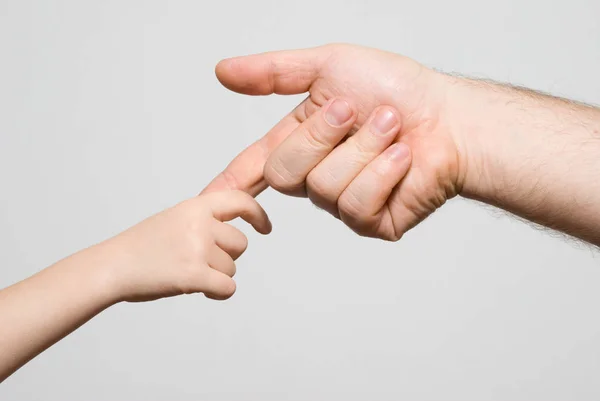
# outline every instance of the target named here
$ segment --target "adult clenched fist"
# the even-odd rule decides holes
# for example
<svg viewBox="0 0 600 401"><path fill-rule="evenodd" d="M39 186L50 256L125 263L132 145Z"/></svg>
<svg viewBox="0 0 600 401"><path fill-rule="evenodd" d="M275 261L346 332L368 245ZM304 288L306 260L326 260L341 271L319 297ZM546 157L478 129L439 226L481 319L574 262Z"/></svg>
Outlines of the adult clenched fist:
<svg viewBox="0 0 600 401"><path fill-rule="evenodd" d="M309 197L314 204L326 210L361 235L395 241L461 189L461 160L458 145L451 129L444 124L443 106L448 85L442 75L402 56L377 50L348 45L329 45L311 49L267 53L224 60L216 68L217 77L223 85L234 91L249 95L294 94L309 92L309 96L262 138L241 153L205 190L242 189L256 195L269 185L284 194Z"/></svg>

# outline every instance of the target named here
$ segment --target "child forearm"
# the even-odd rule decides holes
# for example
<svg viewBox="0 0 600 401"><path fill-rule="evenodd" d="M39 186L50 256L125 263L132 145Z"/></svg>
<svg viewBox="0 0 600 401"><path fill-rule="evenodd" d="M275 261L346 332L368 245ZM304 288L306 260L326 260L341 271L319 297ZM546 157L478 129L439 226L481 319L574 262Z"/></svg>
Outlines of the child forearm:
<svg viewBox="0 0 600 401"><path fill-rule="evenodd" d="M0 291L0 383L27 362L64 337L113 303L117 301L111 289L108 265L115 262L115 254L104 249L107 245L101 244L73 255L19 283Z"/></svg>
<svg viewBox="0 0 600 401"><path fill-rule="evenodd" d="M271 231L271 223L261 206L250 195L237 191L225 193L214 193L190 199L147 219L113 238L71 256L19 283L0 291L0 383L30 360L108 307L120 301L146 301L183 294L203 293L210 298L224 301L235 293L235 283L232 278L236 271L235 260L246 250L247 238L241 231L225 222L240 217L253 225L256 230L265 234Z"/></svg>

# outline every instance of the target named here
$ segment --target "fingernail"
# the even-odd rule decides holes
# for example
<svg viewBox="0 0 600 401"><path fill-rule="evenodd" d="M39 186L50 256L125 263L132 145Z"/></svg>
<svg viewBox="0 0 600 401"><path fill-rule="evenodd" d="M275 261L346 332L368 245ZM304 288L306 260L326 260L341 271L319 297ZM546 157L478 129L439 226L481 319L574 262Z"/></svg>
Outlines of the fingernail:
<svg viewBox="0 0 600 401"><path fill-rule="evenodd" d="M372 123L376 131L381 134L385 134L395 127L398 121L396 115L391 111L387 109L380 109L377 113Z"/></svg>
<svg viewBox="0 0 600 401"><path fill-rule="evenodd" d="M402 143L395 143L395 144L391 146L388 148L389 160L394 161L396 161L404 159L408 157L410 150L408 146L406 144Z"/></svg>
<svg viewBox="0 0 600 401"><path fill-rule="evenodd" d="M348 121L352 116L352 110L347 102L340 99L336 99L328 108L325 117L327 122L334 127L338 127L342 125Z"/></svg>

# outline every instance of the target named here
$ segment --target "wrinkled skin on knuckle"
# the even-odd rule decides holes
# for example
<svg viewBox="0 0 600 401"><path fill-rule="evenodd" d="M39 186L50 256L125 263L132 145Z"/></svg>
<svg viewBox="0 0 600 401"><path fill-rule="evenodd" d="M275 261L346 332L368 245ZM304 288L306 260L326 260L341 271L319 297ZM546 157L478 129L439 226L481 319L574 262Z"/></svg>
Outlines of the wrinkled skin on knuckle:
<svg viewBox="0 0 600 401"><path fill-rule="evenodd" d="M397 242L402 238L403 234L397 228L393 226L393 221L384 220L382 216L352 217L348 215L344 215L342 219L347 226L354 232L361 237L372 238L382 240L389 242Z"/></svg>
<svg viewBox="0 0 600 401"><path fill-rule="evenodd" d="M306 187L309 199L318 207L328 211L331 209L335 209L338 194L334 193L332 180L334 179L330 172L324 170L317 168L310 172L306 179Z"/></svg>
<svg viewBox="0 0 600 401"><path fill-rule="evenodd" d="M366 213L364 205L362 205L354 195L350 193L343 193L338 202L338 208L341 219L349 228L359 235L367 237L372 237L374 234L374 216L369 215Z"/></svg>
<svg viewBox="0 0 600 401"><path fill-rule="evenodd" d="M269 161L264 168L264 178L268 185L277 191L283 193L285 193L293 189L298 183L293 182L289 173L284 173L287 171L279 161Z"/></svg>
<svg viewBox="0 0 600 401"><path fill-rule="evenodd" d="M401 201L395 198L390 200L390 207L392 211L398 208L403 208L410 212L413 216L412 223L408 229L412 228L417 224L424 220L439 208L444 205L448 198L448 191L445 177L440 178L437 174L423 174L419 171L411 175L410 186L402 188L405 192Z"/></svg>
<svg viewBox="0 0 600 401"><path fill-rule="evenodd" d="M332 145L329 142L328 133L320 131L318 125L314 122L307 125L305 129L305 134L303 137L303 143L301 146L306 152L311 153L316 152L321 153L325 150L330 149Z"/></svg>
<svg viewBox="0 0 600 401"><path fill-rule="evenodd" d="M360 220L362 216L363 212L363 206L351 192L344 192L340 197L338 201L338 207L340 214L349 220Z"/></svg>

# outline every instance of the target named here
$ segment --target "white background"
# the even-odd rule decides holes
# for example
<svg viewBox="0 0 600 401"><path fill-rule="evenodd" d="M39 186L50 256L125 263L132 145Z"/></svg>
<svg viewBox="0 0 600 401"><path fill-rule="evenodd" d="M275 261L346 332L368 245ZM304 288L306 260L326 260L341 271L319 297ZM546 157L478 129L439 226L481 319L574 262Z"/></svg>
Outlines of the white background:
<svg viewBox="0 0 600 401"><path fill-rule="evenodd" d="M502 213L461 199L455 199L396 244L360 238L306 200L290 198L268 191L259 198L273 219L274 231L269 238L247 231L251 246L238 265L238 293L229 301L217 304L197 295L142 304L120 304L108 310L20 370L0 386L0 400L435 400L591 400L600 398L600 273L597 253L589 247L536 229ZM0 0L0 287L7 286L76 251L115 234L142 219L195 194L243 148L261 136L304 96L251 98L236 95L220 87L213 73L215 63L225 57L279 49L305 47L340 41L376 47L408 55L431 67L520 84L585 101L600 104L600 3L592 0L548 1L270 1L21 1Z"/></svg>

